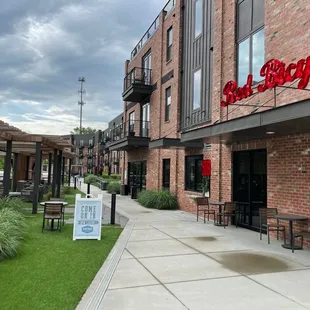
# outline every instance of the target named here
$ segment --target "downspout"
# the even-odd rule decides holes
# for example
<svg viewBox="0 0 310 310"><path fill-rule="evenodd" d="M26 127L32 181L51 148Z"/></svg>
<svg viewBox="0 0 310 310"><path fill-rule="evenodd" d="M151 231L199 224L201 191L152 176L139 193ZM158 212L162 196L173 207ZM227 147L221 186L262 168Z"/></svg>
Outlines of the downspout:
<svg viewBox="0 0 310 310"><path fill-rule="evenodd" d="M222 0L221 3L221 61L220 80L220 90L224 89L223 88L223 50L224 32L223 26L224 22L224 12L223 8L224 4L224 0ZM219 144L219 201L222 201L222 171L223 173L222 164L223 164L222 157L222 142L220 139ZM223 110L224 109L220 108L220 118L222 121L223 114Z"/></svg>
<svg viewBox="0 0 310 310"><path fill-rule="evenodd" d="M161 134L162 123L161 125L162 119L162 86L161 79L163 72L163 54L164 50L163 46L164 34L164 25L165 17L166 13L162 10L161 17L161 28L162 26L161 33L161 51L160 76L158 82L160 85L160 87L159 92L160 90L159 97L159 138L161 138ZM157 188L160 189L161 161L161 150L159 147L158 152L158 184Z"/></svg>

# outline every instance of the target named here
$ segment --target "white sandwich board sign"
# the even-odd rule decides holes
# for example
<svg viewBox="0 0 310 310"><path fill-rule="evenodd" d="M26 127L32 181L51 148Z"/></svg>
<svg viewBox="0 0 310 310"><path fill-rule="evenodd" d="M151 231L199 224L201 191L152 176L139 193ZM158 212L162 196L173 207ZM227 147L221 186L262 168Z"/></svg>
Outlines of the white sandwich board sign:
<svg viewBox="0 0 310 310"><path fill-rule="evenodd" d="M102 211L102 195L98 195L95 199L92 195L88 195L89 198L81 198L81 194L77 194L76 197L74 219L73 240L82 239L94 239L101 240Z"/></svg>

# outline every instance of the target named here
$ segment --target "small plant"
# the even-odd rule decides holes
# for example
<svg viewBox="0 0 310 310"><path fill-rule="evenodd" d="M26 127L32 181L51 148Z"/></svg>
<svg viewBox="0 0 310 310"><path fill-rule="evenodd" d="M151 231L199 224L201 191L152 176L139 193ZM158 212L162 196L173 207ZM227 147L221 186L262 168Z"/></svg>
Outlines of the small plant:
<svg viewBox="0 0 310 310"><path fill-rule="evenodd" d="M109 177L108 173L104 172L102 174L102 178L105 179L109 179Z"/></svg>
<svg viewBox="0 0 310 310"><path fill-rule="evenodd" d="M25 204L23 200L19 198L13 197L15 198L7 197L3 197L5 198L0 198L0 210L5 209L3 208L8 208L12 209L16 211L23 211L25 207Z"/></svg>
<svg viewBox="0 0 310 310"><path fill-rule="evenodd" d="M162 210L175 210L179 208L177 199L174 195L167 191L166 191L145 190L145 191L140 192L138 196L138 202L143 206L147 208L152 208Z"/></svg>
<svg viewBox="0 0 310 310"><path fill-rule="evenodd" d="M94 175L90 174L86 177L85 176L84 182L88 184L91 184L96 183L98 178Z"/></svg>
<svg viewBox="0 0 310 310"><path fill-rule="evenodd" d="M71 190L71 188L67 186L63 186L65 187L62 187L62 193L63 195L67 195L70 194Z"/></svg>
<svg viewBox="0 0 310 310"><path fill-rule="evenodd" d="M110 177L110 179L115 180L121 180L121 175L117 174L111 174Z"/></svg>
<svg viewBox="0 0 310 310"><path fill-rule="evenodd" d="M110 182L107 188L107 192L110 193L115 192L116 194L120 194L120 182L119 182L113 181L115 182Z"/></svg>
<svg viewBox="0 0 310 310"><path fill-rule="evenodd" d="M48 192L46 196L47 200L49 201L50 200L52 196L52 192Z"/></svg>
<svg viewBox="0 0 310 310"><path fill-rule="evenodd" d="M24 218L22 214L16 210L6 207L0 210L0 260L16 256L19 248L23 239L26 227Z"/></svg>

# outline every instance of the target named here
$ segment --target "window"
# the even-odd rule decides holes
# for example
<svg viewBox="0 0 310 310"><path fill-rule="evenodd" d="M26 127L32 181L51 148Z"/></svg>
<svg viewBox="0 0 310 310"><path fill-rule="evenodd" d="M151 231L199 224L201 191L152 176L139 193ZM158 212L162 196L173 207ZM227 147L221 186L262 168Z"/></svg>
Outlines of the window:
<svg viewBox="0 0 310 310"><path fill-rule="evenodd" d="M201 192L203 191L203 184L202 169L202 165L203 155L200 155L196 156L189 156L185 157L185 189L188 190L192 191Z"/></svg>
<svg viewBox="0 0 310 310"><path fill-rule="evenodd" d="M142 106L142 136L145 137L149 137L149 133L150 109L150 105L151 104L147 103Z"/></svg>
<svg viewBox="0 0 310 310"><path fill-rule="evenodd" d="M144 72L144 83L147 85L151 85L151 52L148 52L147 54L143 56L142 61L142 65Z"/></svg>
<svg viewBox="0 0 310 310"><path fill-rule="evenodd" d="M163 181L162 186L164 190L170 190L170 159L163 159Z"/></svg>
<svg viewBox="0 0 310 310"><path fill-rule="evenodd" d="M134 125L135 119L134 121L135 116L135 112L131 112L129 115L129 133L133 133L134 131Z"/></svg>
<svg viewBox="0 0 310 310"><path fill-rule="evenodd" d="M203 15L203 9L202 11L203 5L202 0L195 0L195 38L196 38L202 33Z"/></svg>
<svg viewBox="0 0 310 310"><path fill-rule="evenodd" d="M237 37L238 59L238 84L243 85L246 83L248 74L253 74L253 81L258 83L261 79L260 74L260 70L264 63L264 1L260 0L239 0L237 6Z"/></svg>
<svg viewBox="0 0 310 310"><path fill-rule="evenodd" d="M173 29L172 27L168 29L167 34L167 62L171 60L172 58L172 49L173 33Z"/></svg>
<svg viewBox="0 0 310 310"><path fill-rule="evenodd" d="M194 72L194 81L193 98L193 110L199 109L201 106L201 69L197 70L199 71Z"/></svg>
<svg viewBox="0 0 310 310"><path fill-rule="evenodd" d="M169 121L170 119L171 103L171 87L170 87L166 89L166 93L165 110L165 121Z"/></svg>

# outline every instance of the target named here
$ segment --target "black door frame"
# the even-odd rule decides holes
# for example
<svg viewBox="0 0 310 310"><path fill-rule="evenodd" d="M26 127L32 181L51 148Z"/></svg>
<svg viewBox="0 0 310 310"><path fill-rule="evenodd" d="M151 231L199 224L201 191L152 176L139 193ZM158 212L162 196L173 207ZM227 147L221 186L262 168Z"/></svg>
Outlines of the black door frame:
<svg viewBox="0 0 310 310"><path fill-rule="evenodd" d="M238 201L235 196L236 195L235 190L235 181L234 176L235 178L234 167L235 161L237 154L244 153L249 153L249 169L248 178L249 176L248 183L248 201L242 201L240 205L241 211L246 210L246 205L248 205L249 211L248 218L249 216L248 223L240 223L240 226L255 231L259 231L259 227L253 226L253 202L251 198L253 195L252 180L253 182L253 154L260 152L265 153L266 163L266 187L265 191L266 193L265 197L265 201L263 201L263 205L267 208L267 178L268 174L267 159L267 149L266 148L262 149L256 149L237 151L232 152L232 162L231 160L232 168L232 195L233 201ZM246 218L246 214L242 214L243 217Z"/></svg>
<svg viewBox="0 0 310 310"><path fill-rule="evenodd" d="M131 180L130 173L131 169L129 168L133 165L139 165L139 176L138 174L139 180L139 184L140 186L138 188L139 191L143 190L143 178L146 178L147 168L147 161L145 160L141 161L136 161L128 162L128 178L127 183L129 190L130 193L131 191L131 187L136 184L131 184ZM145 174L143 174L143 164L145 169ZM137 176L137 174L134 175Z"/></svg>

